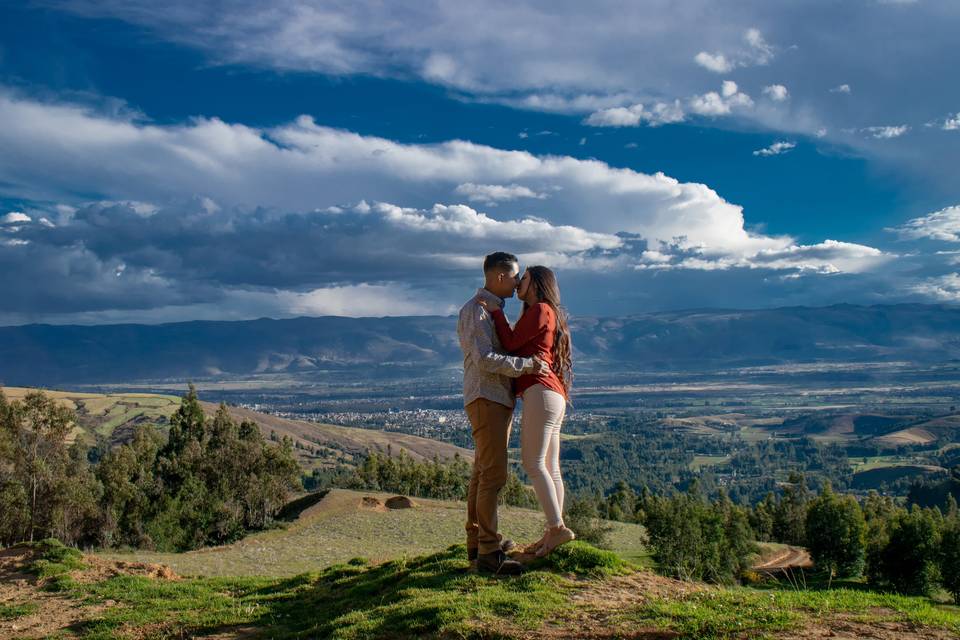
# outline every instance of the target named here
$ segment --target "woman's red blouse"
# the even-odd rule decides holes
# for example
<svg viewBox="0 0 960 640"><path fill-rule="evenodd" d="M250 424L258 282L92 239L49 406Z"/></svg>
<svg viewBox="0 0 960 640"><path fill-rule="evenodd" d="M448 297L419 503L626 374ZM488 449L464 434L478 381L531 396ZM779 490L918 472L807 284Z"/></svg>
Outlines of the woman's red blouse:
<svg viewBox="0 0 960 640"><path fill-rule="evenodd" d="M531 374L522 375L516 379L515 388L516 395L520 396L528 388L536 384L542 384L547 388L566 396L566 389L552 368L553 362L553 349L557 325L556 313L549 304L541 302L529 307L522 315L512 330L502 309L493 310L492 315L499 340L504 349L514 356L529 357L535 356L549 365L551 369L547 375Z"/></svg>

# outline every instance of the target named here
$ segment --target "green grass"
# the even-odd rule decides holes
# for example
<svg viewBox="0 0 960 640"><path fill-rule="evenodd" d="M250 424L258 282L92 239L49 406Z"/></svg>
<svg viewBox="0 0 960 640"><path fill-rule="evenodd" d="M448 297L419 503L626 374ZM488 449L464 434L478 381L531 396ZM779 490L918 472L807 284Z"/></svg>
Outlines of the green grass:
<svg viewBox="0 0 960 640"><path fill-rule="evenodd" d="M85 569L81 554L78 550L65 546L56 539L48 539L33 543L34 556L27 569L39 577L45 590L52 591L67 591L73 588L76 584L69 572L78 570Z"/></svg>
<svg viewBox="0 0 960 640"><path fill-rule="evenodd" d="M464 546L456 546L439 553L372 566L353 564L336 565L316 574L308 574L282 579L258 578L199 578L177 581L152 580L140 577L119 576L100 583L75 587L72 594L90 604L112 601L117 604L80 626L80 637L102 640L133 635L132 631L147 629L155 638L201 635L237 625L253 625L270 638L334 638L339 639L449 637L478 636L480 626L508 621L514 628L533 629L565 607L571 582L550 570L531 571L522 576L497 578L468 573ZM589 562L577 566L584 571L596 569L585 565L604 564L602 551Z"/></svg>
<svg viewBox="0 0 960 640"><path fill-rule="evenodd" d="M578 541L573 541L558 548L545 558L539 559L530 566L534 569L547 569L561 572L594 577L603 577L625 573L629 571L629 565L615 553L611 551L598 549L586 543Z"/></svg>
<svg viewBox="0 0 960 640"><path fill-rule="evenodd" d="M197 577L170 581L122 574L90 585L72 581L62 593L87 607L88 617L70 630L77 636L90 640L181 638L228 632L235 628L254 629L258 636L283 640L298 638L333 638L338 640L436 638L507 638L530 635L547 622L571 625L569 631L575 635L581 611L573 595L599 587L595 594L615 597L615 589L634 589L631 583L602 582L635 570L616 554L576 541L560 547L552 555L533 564L522 577L493 577L469 572L464 545L454 545L438 553L396 559L377 565L359 556L317 572L288 577ZM613 618L599 620L612 635L632 636L639 629L669 630L691 639L770 637L784 630L800 630L814 622L827 625L839 613L848 622L875 623L893 621L960 634L960 608L938 606L927 599L875 593L859 589L805 590L706 587L702 590L667 590L671 597L624 592L637 606L609 611ZM76 552L46 540L36 546L43 551L33 564L55 576L66 567L76 566ZM9 615L28 615L32 611L9 605Z"/></svg>
<svg viewBox="0 0 960 640"><path fill-rule="evenodd" d="M743 634L749 637L767 637L774 632L797 628L807 619L820 620L833 614L852 613L855 619L865 622L896 621L941 628L960 634L960 609L938 606L927 599L847 589L819 590L761 590L745 588L715 589L694 593L685 598L651 601L626 614L626 619L676 631L686 637L705 640Z"/></svg>
<svg viewBox="0 0 960 640"><path fill-rule="evenodd" d="M716 456L696 455L688 466L691 471L699 471L704 467L718 466L726 463L730 461L731 455Z"/></svg>
<svg viewBox="0 0 960 640"><path fill-rule="evenodd" d="M376 562L433 552L464 541L465 504L461 503L415 498L419 508L381 512L356 508L360 500L365 494L383 499L393 494L332 490L316 508L309 509L300 519L281 528L251 535L232 545L188 553L116 552L98 554L109 559L161 563L169 566L180 575L207 576L291 576L345 562L361 554ZM503 506L500 510L500 531L519 543L533 542L542 534L543 516L536 511ZM649 564L649 553L643 545L644 531L639 525L615 523L610 538L610 548L626 560L640 564Z"/></svg>
<svg viewBox="0 0 960 640"><path fill-rule="evenodd" d="M854 457L850 458L850 463L855 473L882 468L904 466L909 466L927 463L918 460L914 457L909 456L887 455L886 456L860 457Z"/></svg>
<svg viewBox="0 0 960 640"><path fill-rule="evenodd" d="M31 615L38 610L38 605L34 603L26 602L22 603L8 604L9 603L0 604L0 620L14 620Z"/></svg>

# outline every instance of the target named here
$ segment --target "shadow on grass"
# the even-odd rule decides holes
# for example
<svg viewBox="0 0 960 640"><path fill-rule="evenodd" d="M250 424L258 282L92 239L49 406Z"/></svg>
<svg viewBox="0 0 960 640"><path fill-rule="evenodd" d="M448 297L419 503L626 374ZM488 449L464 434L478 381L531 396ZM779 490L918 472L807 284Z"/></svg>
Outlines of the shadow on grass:
<svg viewBox="0 0 960 640"><path fill-rule="evenodd" d="M345 640L373 638L493 637L510 629L533 630L568 604L567 593L572 583L560 574L598 576L625 569L624 563L613 554L579 542L564 546L523 576L492 577L468 572L465 546L457 545L438 553L371 566L361 557L316 573L281 579L257 577L239 578L200 578L169 581L152 580L135 576L118 576L99 583L74 587L74 595L91 603L115 602L96 618L73 629L80 637L101 639L134 636L145 638L198 637L241 627L256 627L257 635L272 638L334 638Z"/></svg>
<svg viewBox="0 0 960 640"><path fill-rule="evenodd" d="M510 596L511 592L528 592L537 581L524 577L513 579L493 579L467 573L465 547L457 546L440 553L407 560L396 560L374 567L358 566L354 564L334 565L305 584L300 576L243 595L264 602L265 610L254 622L268 627L267 634L273 637L410 638L433 634L446 627L463 627L472 619L488 614L503 616L522 613L521 609L532 604Z"/></svg>
<svg viewBox="0 0 960 640"><path fill-rule="evenodd" d="M297 520L304 511L320 502L329 493L329 489L326 489L305 495L284 505L278 514L276 519L280 521L291 522Z"/></svg>

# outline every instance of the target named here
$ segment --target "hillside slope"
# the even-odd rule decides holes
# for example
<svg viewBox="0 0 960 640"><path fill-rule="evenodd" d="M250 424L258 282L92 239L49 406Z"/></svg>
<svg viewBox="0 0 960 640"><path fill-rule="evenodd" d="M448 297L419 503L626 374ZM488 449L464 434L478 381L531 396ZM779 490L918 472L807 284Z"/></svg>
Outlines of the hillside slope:
<svg viewBox="0 0 960 640"><path fill-rule="evenodd" d="M302 512L296 520L284 528L253 534L233 544L184 553L155 553L139 551L128 553L101 553L102 558L166 564L182 575L223 576L246 576L253 575L290 576L307 571L313 571L360 556L379 562L406 556L434 552L464 541L463 525L466 511L465 503L415 498L418 508L395 510L363 506L363 497L373 497L383 502L393 494L333 489L317 504ZM509 507L500 507L501 531L518 541L530 542L537 539L542 531L543 517L538 511ZM614 549L625 557L639 559L646 553L643 547L644 531L639 525L612 523L615 528L611 539Z"/></svg>
<svg viewBox="0 0 960 640"><path fill-rule="evenodd" d="M469 572L462 544L429 555L409 556L376 565L362 558L290 578L249 577L183 578L161 565L123 563L90 556L49 543L19 546L0 552L0 633L5 638L63 637L108 638L336 638L340 640L451 638L541 639L545 638L730 639L873 638L879 640L952 639L960 632L960 610L923 599L844 589L807 591L792 587L760 589L712 586L670 579L627 565L614 554L574 541L534 564L523 577L493 577Z"/></svg>
<svg viewBox="0 0 960 640"><path fill-rule="evenodd" d="M308 471L319 466L330 464L340 453L357 454L366 451L386 452L388 448L396 455L402 450L417 460L431 459L435 456L446 460L458 455L472 461L473 451L426 438L405 434L287 419L237 407L229 407L231 415L238 421L249 420L257 423L265 437L288 437L302 447L294 449L302 466ZM177 396L121 393L113 394L94 394L65 391L43 390L64 405L76 411L78 415L78 425L70 434L71 441L80 438L90 444L95 443L98 435L112 442L122 442L129 438L137 424L148 423L164 428L169 418L181 403ZM22 387L0 387L9 400L21 399L30 389ZM213 415L219 405L213 403L201 402L207 415Z"/></svg>

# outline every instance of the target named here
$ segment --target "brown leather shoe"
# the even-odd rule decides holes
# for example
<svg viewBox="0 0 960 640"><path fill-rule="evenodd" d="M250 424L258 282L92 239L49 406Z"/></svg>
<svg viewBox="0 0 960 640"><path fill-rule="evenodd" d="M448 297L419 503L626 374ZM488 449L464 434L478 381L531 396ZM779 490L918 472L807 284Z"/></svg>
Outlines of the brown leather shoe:
<svg viewBox="0 0 960 640"><path fill-rule="evenodd" d="M500 544L500 548L504 553L508 554L517 548L517 545L511 539L505 539L501 537ZM467 548L467 559L472 562L476 560L478 556L478 548Z"/></svg>
<svg viewBox="0 0 960 640"><path fill-rule="evenodd" d="M506 555L502 550L498 550L491 553L478 555L477 564L477 570L481 573L487 573L495 575L519 575L523 573L524 567L520 563L510 559Z"/></svg>

